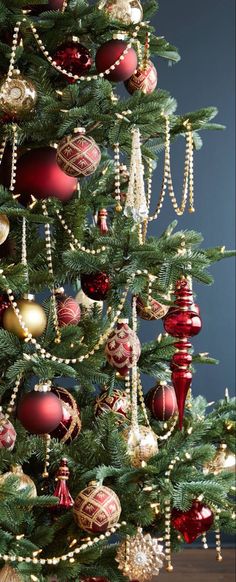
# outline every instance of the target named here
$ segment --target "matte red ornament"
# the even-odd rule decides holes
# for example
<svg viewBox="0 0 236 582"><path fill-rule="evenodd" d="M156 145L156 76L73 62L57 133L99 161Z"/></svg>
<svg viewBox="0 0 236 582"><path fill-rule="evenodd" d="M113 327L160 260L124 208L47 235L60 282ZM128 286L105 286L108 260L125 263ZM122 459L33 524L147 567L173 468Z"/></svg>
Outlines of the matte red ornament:
<svg viewBox="0 0 236 582"><path fill-rule="evenodd" d="M103 208L98 211L97 226L99 228L101 235L106 235L109 231L109 229L107 223L108 212L107 211L105 208Z"/></svg>
<svg viewBox="0 0 236 582"><path fill-rule="evenodd" d="M90 53L87 48L80 43L76 41L67 41L58 47L56 51L53 56L53 61L62 68L73 75L82 76L86 75L91 67L93 62ZM76 82L73 78L65 74L66 79L70 82Z"/></svg>
<svg viewBox="0 0 236 582"><path fill-rule="evenodd" d="M16 432L14 427L10 421L4 415L0 409L0 450L4 448L5 449L9 449L7 450L12 451L14 447L16 439Z"/></svg>
<svg viewBox="0 0 236 582"><path fill-rule="evenodd" d="M56 475L57 484L53 495L59 499L59 503L51 508L54 511L59 512L70 509L74 505L74 501L70 493L67 483L70 473L69 471L67 459L63 458L61 461L60 466Z"/></svg>
<svg viewBox="0 0 236 582"><path fill-rule="evenodd" d="M155 89L157 85L158 78L157 71L155 67L151 61L148 62L146 67L139 67L129 79L125 82L125 86L128 91L131 95L138 90L145 94L151 94Z"/></svg>
<svg viewBox="0 0 236 582"><path fill-rule="evenodd" d="M111 286L110 277L106 273L102 272L95 272L97 273L85 274L81 274L81 287L84 293L91 299L95 301L103 301L106 299Z"/></svg>
<svg viewBox="0 0 236 582"><path fill-rule="evenodd" d="M118 523L121 512L121 507L119 499L115 492L109 488L96 482L91 482L84 490L79 493L75 500L74 509L74 519L81 529L90 533L104 533L109 529Z"/></svg>
<svg viewBox="0 0 236 582"><path fill-rule="evenodd" d="M97 397L95 407L95 413L97 417L104 413L108 412L112 412L116 415L118 424L123 424L125 417L126 419L129 411L130 411L131 407L130 399L125 391L121 391L115 388L110 395L109 391L105 390L101 395Z"/></svg>
<svg viewBox="0 0 236 582"><path fill-rule="evenodd" d="M137 59L137 55L135 51L131 46L126 53L127 45L125 41L117 39L113 39L106 42L98 49L96 56L96 68L99 73L103 73L112 67L114 67L109 73L105 75L108 80L118 82L127 80L133 74L137 67L138 62ZM114 64L121 56L122 54L125 58L117 65Z"/></svg>
<svg viewBox="0 0 236 582"><path fill-rule="evenodd" d="M160 421L167 421L178 411L176 397L174 388L165 382L160 382L147 393L145 400L146 406L149 408L154 418Z"/></svg>
<svg viewBox="0 0 236 582"><path fill-rule="evenodd" d="M129 326L127 320L119 320L116 328L112 332L109 337L105 348L105 352L108 362L119 372L121 376L126 376L133 364L134 354L138 362L141 352L141 346L138 337Z"/></svg>
<svg viewBox="0 0 236 582"><path fill-rule="evenodd" d="M182 534L184 538L187 543L191 543L195 541L200 535L204 533L210 529L214 521L214 515L210 508L199 501L193 501L192 507L188 511L184 512L175 508L172 511L172 517L171 522L173 527Z"/></svg>
<svg viewBox="0 0 236 582"><path fill-rule="evenodd" d="M17 416L20 421L26 430L34 434L44 434L49 433L56 429L62 420L63 413L61 402L57 396L51 392L44 392L32 391L24 396L19 403L17 411Z"/></svg>
<svg viewBox="0 0 236 582"><path fill-rule="evenodd" d="M58 322L60 327L65 327L69 325L78 325L81 317L81 311L79 305L73 297L67 297L64 293L64 289L60 293L56 293L57 309Z"/></svg>
<svg viewBox="0 0 236 582"><path fill-rule="evenodd" d="M175 293L176 297L174 306L170 308L164 320L164 327L166 332L174 337L185 338L191 337L196 335L201 331L202 323L199 314L199 307L195 308L195 305L193 301L193 295L188 282L185 278L177 282Z"/></svg>
<svg viewBox="0 0 236 582"><path fill-rule="evenodd" d="M160 303L160 302L153 298L151 298L150 303L149 305L146 305L140 296L139 297L138 295L136 304L138 316L145 320L157 320L163 318L166 314L169 309L170 308L166 305Z"/></svg>
<svg viewBox="0 0 236 582"><path fill-rule="evenodd" d="M0 326L4 325L3 324L3 315L5 311L9 306L10 308L11 303L9 299L7 294L0 294Z"/></svg>
<svg viewBox="0 0 236 582"><path fill-rule="evenodd" d="M101 160L101 152L95 141L91 136L85 135L85 131L83 128L79 128L74 135L65 136L59 143L57 151L57 162L61 169L68 175L78 177L89 176L95 172Z"/></svg>
<svg viewBox="0 0 236 582"><path fill-rule="evenodd" d="M51 390L53 394L55 394L60 401L62 406L62 418L58 426L54 430L50 432L51 437L57 438L64 444L70 444L79 434L81 430L81 425L80 412L76 402L74 398L69 391L61 387L53 386Z"/></svg>
<svg viewBox="0 0 236 582"><path fill-rule="evenodd" d="M63 202L71 199L77 187L77 182L76 178L67 176L60 168L56 161L56 149L51 147L42 147L33 149L22 155L18 162L17 167L15 190L15 194L21 194L20 202L25 203L30 201L32 195L39 200L54 197Z"/></svg>

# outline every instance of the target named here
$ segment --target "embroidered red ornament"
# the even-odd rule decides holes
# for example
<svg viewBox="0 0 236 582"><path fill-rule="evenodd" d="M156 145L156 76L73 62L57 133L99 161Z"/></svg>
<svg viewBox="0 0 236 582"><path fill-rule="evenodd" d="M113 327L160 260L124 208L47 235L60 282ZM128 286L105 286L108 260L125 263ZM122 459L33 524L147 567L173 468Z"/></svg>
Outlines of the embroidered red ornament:
<svg viewBox="0 0 236 582"><path fill-rule="evenodd" d="M96 482L91 482L84 490L80 492L76 498L73 511L75 520L81 529L90 533L104 533L113 526L117 524L119 520L121 512L121 507L119 499L115 492L109 488Z"/></svg>
<svg viewBox="0 0 236 582"><path fill-rule="evenodd" d="M51 392L57 396L61 403L62 407L62 418L58 426L50 433L51 437L59 439L61 443L66 444L70 444L79 434L81 430L81 425L80 412L76 402L74 398L69 391L64 388L56 386L52 386Z"/></svg>
<svg viewBox="0 0 236 582"><path fill-rule="evenodd" d="M85 128L79 128L75 130L74 135L65 136L59 143L57 151L57 162L61 169L69 176L78 177L88 176L94 173L101 160L101 152L94 139L90 136L85 135Z"/></svg>
<svg viewBox="0 0 236 582"><path fill-rule="evenodd" d="M165 382L160 382L147 393L145 400L146 406L149 408L154 418L160 421L166 421L170 419L178 410L175 392L174 388Z"/></svg>
<svg viewBox="0 0 236 582"><path fill-rule="evenodd" d="M133 355L138 360L141 354L141 347L140 342L137 336L128 324L128 320L122 319L118 321L117 327L113 330L108 339L105 349L105 353L108 361L122 376L126 375L133 364Z"/></svg>
<svg viewBox="0 0 236 582"><path fill-rule="evenodd" d="M4 415L1 411L1 408L0 411L0 449L7 449L11 451L13 450L15 444L16 438L16 432L13 425L12 424Z"/></svg>
<svg viewBox="0 0 236 582"><path fill-rule="evenodd" d="M125 391L121 391L117 389L114 389L111 394L106 390L99 396L97 397L95 407L95 411L96 417L104 413L112 411L116 415L118 424L123 423L125 418L127 418L127 415L130 410L131 406L130 399Z"/></svg>
<svg viewBox="0 0 236 582"><path fill-rule="evenodd" d="M138 90L145 94L151 94L155 89L157 85L158 78L157 71L155 67L151 61L148 61L146 67L139 67L129 79L125 82L125 86L129 93L132 94Z"/></svg>

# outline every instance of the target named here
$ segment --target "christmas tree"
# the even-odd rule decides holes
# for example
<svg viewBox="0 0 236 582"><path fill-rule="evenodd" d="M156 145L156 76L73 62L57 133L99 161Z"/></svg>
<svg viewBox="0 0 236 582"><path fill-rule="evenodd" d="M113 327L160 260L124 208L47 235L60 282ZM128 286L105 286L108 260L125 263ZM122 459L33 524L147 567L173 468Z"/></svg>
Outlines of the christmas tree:
<svg viewBox="0 0 236 582"><path fill-rule="evenodd" d="M80 581L89 582L149 581L163 566L171 573L174 552L201 536L206 548L208 530L215 532L217 561L221 561L221 531L233 533L234 453L235 401L227 395L211 407L202 396L191 397L191 381L196 364L215 364L215 360L204 353L193 353L194 336L202 330L199 306L195 303L194 281L209 284L213 281L208 271L212 263L235 254L224 247L203 249L201 234L181 229L181 220L168 226L159 237L148 236L148 223L158 219L168 194L177 215L194 211L194 154L202 145L201 131L222 128L212 121L218 112L212 107L178 116L176 102L166 91L157 88L157 71L151 59L155 55L174 63L180 59L177 50L162 37L157 37L149 20L158 8L154 0L109 0L91 6L86 0L0 0L0 294L0 344L1 370L0 399L0 581L11 582ZM182 194L175 195L171 170L171 143L181 136L186 140ZM138 336L141 320L158 320L156 337L141 346ZM152 180L156 162L163 177L160 194L156 195ZM142 386L144 373L153 378L153 389L146 394Z"/></svg>

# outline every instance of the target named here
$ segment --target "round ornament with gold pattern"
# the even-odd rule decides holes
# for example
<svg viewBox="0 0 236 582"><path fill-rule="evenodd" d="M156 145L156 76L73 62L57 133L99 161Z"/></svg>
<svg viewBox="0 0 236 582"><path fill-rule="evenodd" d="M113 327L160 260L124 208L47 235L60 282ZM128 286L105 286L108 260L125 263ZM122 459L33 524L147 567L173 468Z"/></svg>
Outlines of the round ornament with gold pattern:
<svg viewBox="0 0 236 582"><path fill-rule="evenodd" d="M37 490L35 485L32 479L27 475L23 471L22 466L18 464L11 467L9 472L0 475L0 484L5 484L8 478L13 476L17 478L15 485L15 494L20 493L18 494L24 493L27 488L28 492L28 497L33 498L37 497Z"/></svg>
<svg viewBox="0 0 236 582"><path fill-rule="evenodd" d="M133 24L137 24L141 22L143 17L143 11L141 3L137 0L102 0L98 6L99 9L104 11L110 18L114 20L118 20L123 23L127 25Z"/></svg>
<svg viewBox="0 0 236 582"><path fill-rule="evenodd" d="M18 308L23 321L27 328L29 333L31 333L34 338L39 337L44 331L46 327L47 321L46 315L44 310L41 305L40 305L34 301L34 295L30 294L28 294L18 301L17 302L17 308ZM23 329L20 324L19 320L12 306L5 310L3 317L3 327L8 331L17 335L20 339L24 339L27 337L27 333Z"/></svg>
<svg viewBox="0 0 236 582"><path fill-rule="evenodd" d="M119 520L121 512L121 507L119 499L115 492L111 489L95 481L90 483L86 488L79 493L75 500L73 511L75 520L81 529L90 533L104 533L109 529L117 524Z"/></svg>
<svg viewBox="0 0 236 582"><path fill-rule="evenodd" d="M33 82L29 79L22 76L18 71L15 70L11 78L2 80L0 84L0 110L11 116L14 119L23 118L33 110L37 101L37 93Z"/></svg>
<svg viewBox="0 0 236 582"><path fill-rule="evenodd" d="M6 240L9 234L10 228L10 224L8 218L5 214L0 214L0 245L2 245Z"/></svg>
<svg viewBox="0 0 236 582"><path fill-rule="evenodd" d="M163 567L163 563L165 559L165 556L163 552L163 546L159 545L157 538L153 538L148 534L144 535L142 529L143 528L138 528L136 535L132 537L128 536L119 546L115 560L118 562L118 569L131 580L135 579L141 582L146 582L151 581L152 577L159 574L159 570Z"/></svg>
<svg viewBox="0 0 236 582"><path fill-rule="evenodd" d="M110 395L108 390L103 391L101 395L97 397L95 407L95 415L98 416L107 412L113 412L116 416L118 424L123 424L131 408L130 398L125 391L121 391L115 388Z"/></svg>
<svg viewBox="0 0 236 582"><path fill-rule="evenodd" d="M150 299L149 303L146 304L140 296L139 297L138 295L136 304L138 316L142 319L151 321L153 320L157 320L163 318L167 313L169 309L169 306L161 303L155 299L153 298Z"/></svg>
<svg viewBox="0 0 236 582"><path fill-rule="evenodd" d="M157 437L153 430L149 427L141 425L135 425L123 431L123 436L127 444L127 453L130 458L131 465L135 467L140 467L140 466L158 453L158 446Z"/></svg>
<svg viewBox="0 0 236 582"><path fill-rule="evenodd" d="M0 571L0 582L23 582L22 579L22 578L15 568L14 568L8 564L6 564Z"/></svg>
<svg viewBox="0 0 236 582"><path fill-rule="evenodd" d="M62 387L52 386L51 392L56 395L61 402L62 408L62 419L60 423L53 432L50 433L50 436L59 439L61 443L65 444L70 444L79 434L81 430L81 424L80 413L76 402L74 398L69 391Z"/></svg>
<svg viewBox="0 0 236 582"><path fill-rule="evenodd" d="M147 66L138 67L131 77L125 82L125 86L127 90L131 95L137 91L141 91L142 93L147 95L153 93L157 85L158 80L158 76L157 71L153 63L149 60L146 65Z"/></svg>

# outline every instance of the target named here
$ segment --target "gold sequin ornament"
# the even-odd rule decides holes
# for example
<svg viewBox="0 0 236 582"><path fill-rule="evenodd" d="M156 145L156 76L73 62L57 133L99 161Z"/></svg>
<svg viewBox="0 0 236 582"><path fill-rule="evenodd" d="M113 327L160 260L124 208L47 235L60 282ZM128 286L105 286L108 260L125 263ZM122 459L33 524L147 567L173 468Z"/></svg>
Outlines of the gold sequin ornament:
<svg viewBox="0 0 236 582"><path fill-rule="evenodd" d="M20 118L24 117L34 109L37 101L37 94L36 89L32 81L23 77L18 71L14 71L12 77L3 80L0 85L0 109L12 117Z"/></svg>
<svg viewBox="0 0 236 582"><path fill-rule="evenodd" d="M127 453L130 458L131 465L135 467L141 467L143 462L146 462L152 457L158 453L158 447L157 436L150 427L139 425L135 425L137 426L132 426L124 431L123 435L127 443Z"/></svg>
<svg viewBox="0 0 236 582"><path fill-rule="evenodd" d="M102 0L99 4L98 8L106 13L111 19L118 20L123 23L128 25L133 24L137 24L141 22L143 17L143 11L141 3L137 0Z"/></svg>
<svg viewBox="0 0 236 582"><path fill-rule="evenodd" d="M0 572L0 582L22 582L22 579L15 569L10 566L11 565L6 564Z"/></svg>
<svg viewBox="0 0 236 582"><path fill-rule="evenodd" d="M128 536L120 545L117 552L116 559L118 563L118 569L131 580L136 579L140 582L148 582L154 575L158 575L160 568L162 568L165 557L162 546L158 544L158 540L154 538L154 539L148 534L144 535L142 529L143 528L138 528L136 535L132 537Z"/></svg>
<svg viewBox="0 0 236 582"><path fill-rule="evenodd" d="M0 214L0 245L4 243L6 240L8 236L10 228L10 224L8 218L5 214Z"/></svg>

